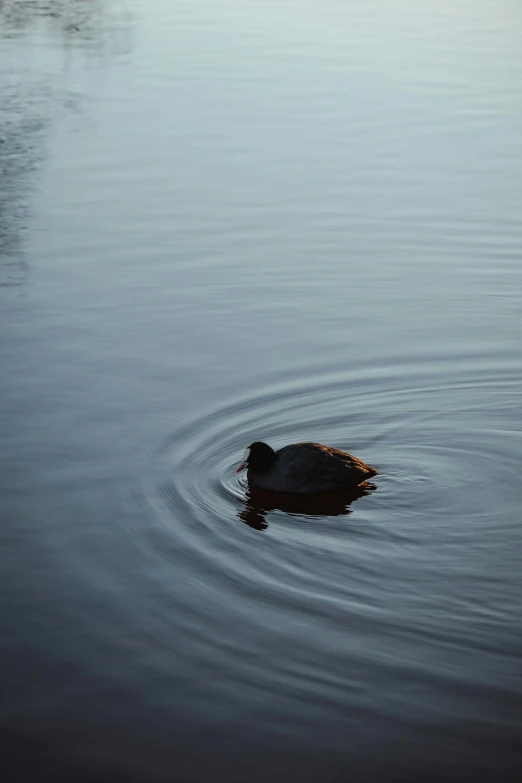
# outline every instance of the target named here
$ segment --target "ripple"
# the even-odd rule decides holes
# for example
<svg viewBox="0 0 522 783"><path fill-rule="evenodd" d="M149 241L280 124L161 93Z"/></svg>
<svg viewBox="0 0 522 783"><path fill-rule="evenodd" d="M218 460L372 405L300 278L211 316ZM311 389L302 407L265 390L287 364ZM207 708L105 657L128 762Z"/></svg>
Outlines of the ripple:
<svg viewBox="0 0 522 783"><path fill-rule="evenodd" d="M356 367L348 372L318 370L312 375L273 378L224 403L217 404L179 426L174 420L160 422L165 435L136 457L136 476L128 502L138 508L131 535L147 563L147 575L158 591L156 610L158 639L170 638L177 655L184 655L201 686L190 697L201 706L226 695L229 715L242 708L245 688L274 729L287 721L321 723L324 709L364 709L381 719L386 713L400 715L411 677L423 684L423 705L410 698L408 713L414 723L431 703L434 711L441 688L452 689L451 671L465 659L469 681L478 687L485 673L504 699L504 685L498 674L498 661L507 645L505 623L492 640L490 627L496 606L509 599L509 587L491 577L491 559L498 558L511 573L516 566L509 552L520 535L513 528L514 489L520 469L520 433L507 431L505 423L518 406L518 372L500 358L498 364L457 356L453 362ZM355 453L379 469L373 488L324 514L314 508L299 513L282 505L254 508L244 478L233 473L247 442L262 437L276 447L298 440L317 439ZM473 689L470 685L469 705L462 693L459 708L473 721ZM373 683L396 682L383 698ZM137 442L125 446L138 455ZM266 664L267 644L270 651L270 668ZM295 702L305 705L297 716Z"/></svg>
<svg viewBox="0 0 522 783"><path fill-rule="evenodd" d="M205 571L221 557L222 572L242 580L248 567L265 568L265 577L277 581L292 549L304 557L337 554L364 557L365 541L380 550L391 543L404 546L470 536L470 526L487 525L492 501L483 502L493 487L513 482L517 468L517 439L512 439L511 454L505 452L507 439L499 440L497 429L492 432L490 414L494 414L499 390L504 401L516 402L517 377L504 370L485 376L471 367L456 380L453 374L443 378L433 363L413 372L409 366L393 374L388 367L364 377L360 369L352 374L326 373L274 383L214 408L170 431L162 441L154 445L140 462L133 498L145 511L146 524L134 533L162 559L181 546L195 569ZM257 533L240 526L250 505L245 480L232 472L246 444L257 438L264 438L276 447L295 440L316 439L353 452L380 469L375 481L376 491L355 500L345 515L297 514L275 508L262 515L258 529L278 541L279 548L268 557L250 537ZM484 390L492 389L490 405L484 405ZM477 406L482 408L482 429L477 428ZM454 513L461 515L457 527L449 518Z"/></svg>
<svg viewBox="0 0 522 783"><path fill-rule="evenodd" d="M414 376L408 370L395 375L382 373L385 383L378 382L372 372L367 378L333 373L282 382L243 396L205 413L171 432L151 450L149 464L140 466L142 496L153 510L153 519L163 518L164 527L171 528L172 513L194 515L201 525L215 527L216 515L222 524L219 529L224 536L245 498L246 486L243 478L235 476L233 471L246 444L257 438L267 439L275 448L297 440L316 439L351 451L380 468L376 483L389 493L399 493L397 503L412 493L432 510L444 511L444 493L470 483L495 482L507 474L505 443L498 445L497 430L491 431L488 413L495 413L494 393L490 408L484 409L481 429L477 429L477 414L473 406L484 407L484 388L502 392L502 399L515 401L518 379L504 373L484 377L472 372L456 381L440 379L434 367Z"/></svg>

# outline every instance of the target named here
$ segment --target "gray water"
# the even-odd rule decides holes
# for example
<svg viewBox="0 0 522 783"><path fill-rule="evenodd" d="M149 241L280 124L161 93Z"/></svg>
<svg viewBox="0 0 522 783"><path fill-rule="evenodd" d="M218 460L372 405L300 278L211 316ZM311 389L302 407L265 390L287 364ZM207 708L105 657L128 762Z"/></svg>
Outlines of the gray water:
<svg viewBox="0 0 522 783"><path fill-rule="evenodd" d="M522 9L512 1L314 0L36 0L0 2L0 109L1 495L2 727L14 779L177 781L346 781L516 779L522 757L521 577L522 361ZM312 439L351 451L380 470L372 487L350 504L324 508L255 506L235 468L247 443L259 438L277 446Z"/></svg>

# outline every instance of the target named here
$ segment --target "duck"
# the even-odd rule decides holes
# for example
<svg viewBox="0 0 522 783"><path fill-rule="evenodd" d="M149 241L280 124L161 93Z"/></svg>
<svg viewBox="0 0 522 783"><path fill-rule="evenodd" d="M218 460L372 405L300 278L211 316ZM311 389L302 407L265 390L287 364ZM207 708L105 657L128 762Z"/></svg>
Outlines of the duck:
<svg viewBox="0 0 522 783"><path fill-rule="evenodd" d="M304 442L287 445L276 451L265 442L257 441L250 444L246 449L241 462L235 470L235 474L247 468L247 479L250 486L270 491L300 494L316 494L342 492L355 488L379 473L374 467L366 464L356 457L341 450L313 442Z"/></svg>

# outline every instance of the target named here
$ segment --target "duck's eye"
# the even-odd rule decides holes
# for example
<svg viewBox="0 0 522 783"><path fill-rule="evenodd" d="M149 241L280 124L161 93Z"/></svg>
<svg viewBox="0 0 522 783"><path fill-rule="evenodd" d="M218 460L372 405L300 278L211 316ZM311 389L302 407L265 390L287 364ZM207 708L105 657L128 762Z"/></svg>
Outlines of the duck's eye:
<svg viewBox="0 0 522 783"><path fill-rule="evenodd" d="M250 447L247 447L244 453L242 461L247 463L250 456Z"/></svg>

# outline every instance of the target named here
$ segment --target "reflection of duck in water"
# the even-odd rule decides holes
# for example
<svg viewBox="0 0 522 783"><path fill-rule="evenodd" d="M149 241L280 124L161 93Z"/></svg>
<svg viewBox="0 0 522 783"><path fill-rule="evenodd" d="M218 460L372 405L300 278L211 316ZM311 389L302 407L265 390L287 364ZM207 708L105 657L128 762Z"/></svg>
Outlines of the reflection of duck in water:
<svg viewBox="0 0 522 783"><path fill-rule="evenodd" d="M300 443L288 445L276 451L263 442L255 442L246 449L242 463L238 466L236 473L247 467L247 476L249 487L246 506L240 516L244 522L259 529L266 528L265 513L270 510L280 509L289 513L320 515L337 515L349 513L348 508L351 502L364 495L373 487L364 483L370 478L377 474L377 470L351 455L340 450L315 443Z"/></svg>
<svg viewBox="0 0 522 783"><path fill-rule="evenodd" d="M247 492L245 505L238 515L243 522L253 528L263 530L267 528L266 514L271 511L278 510L291 514L318 516L334 516L347 515L351 513L350 504L359 498L369 494L376 486L372 484L364 482L351 490L333 493L313 494L304 494L275 492L250 486Z"/></svg>

